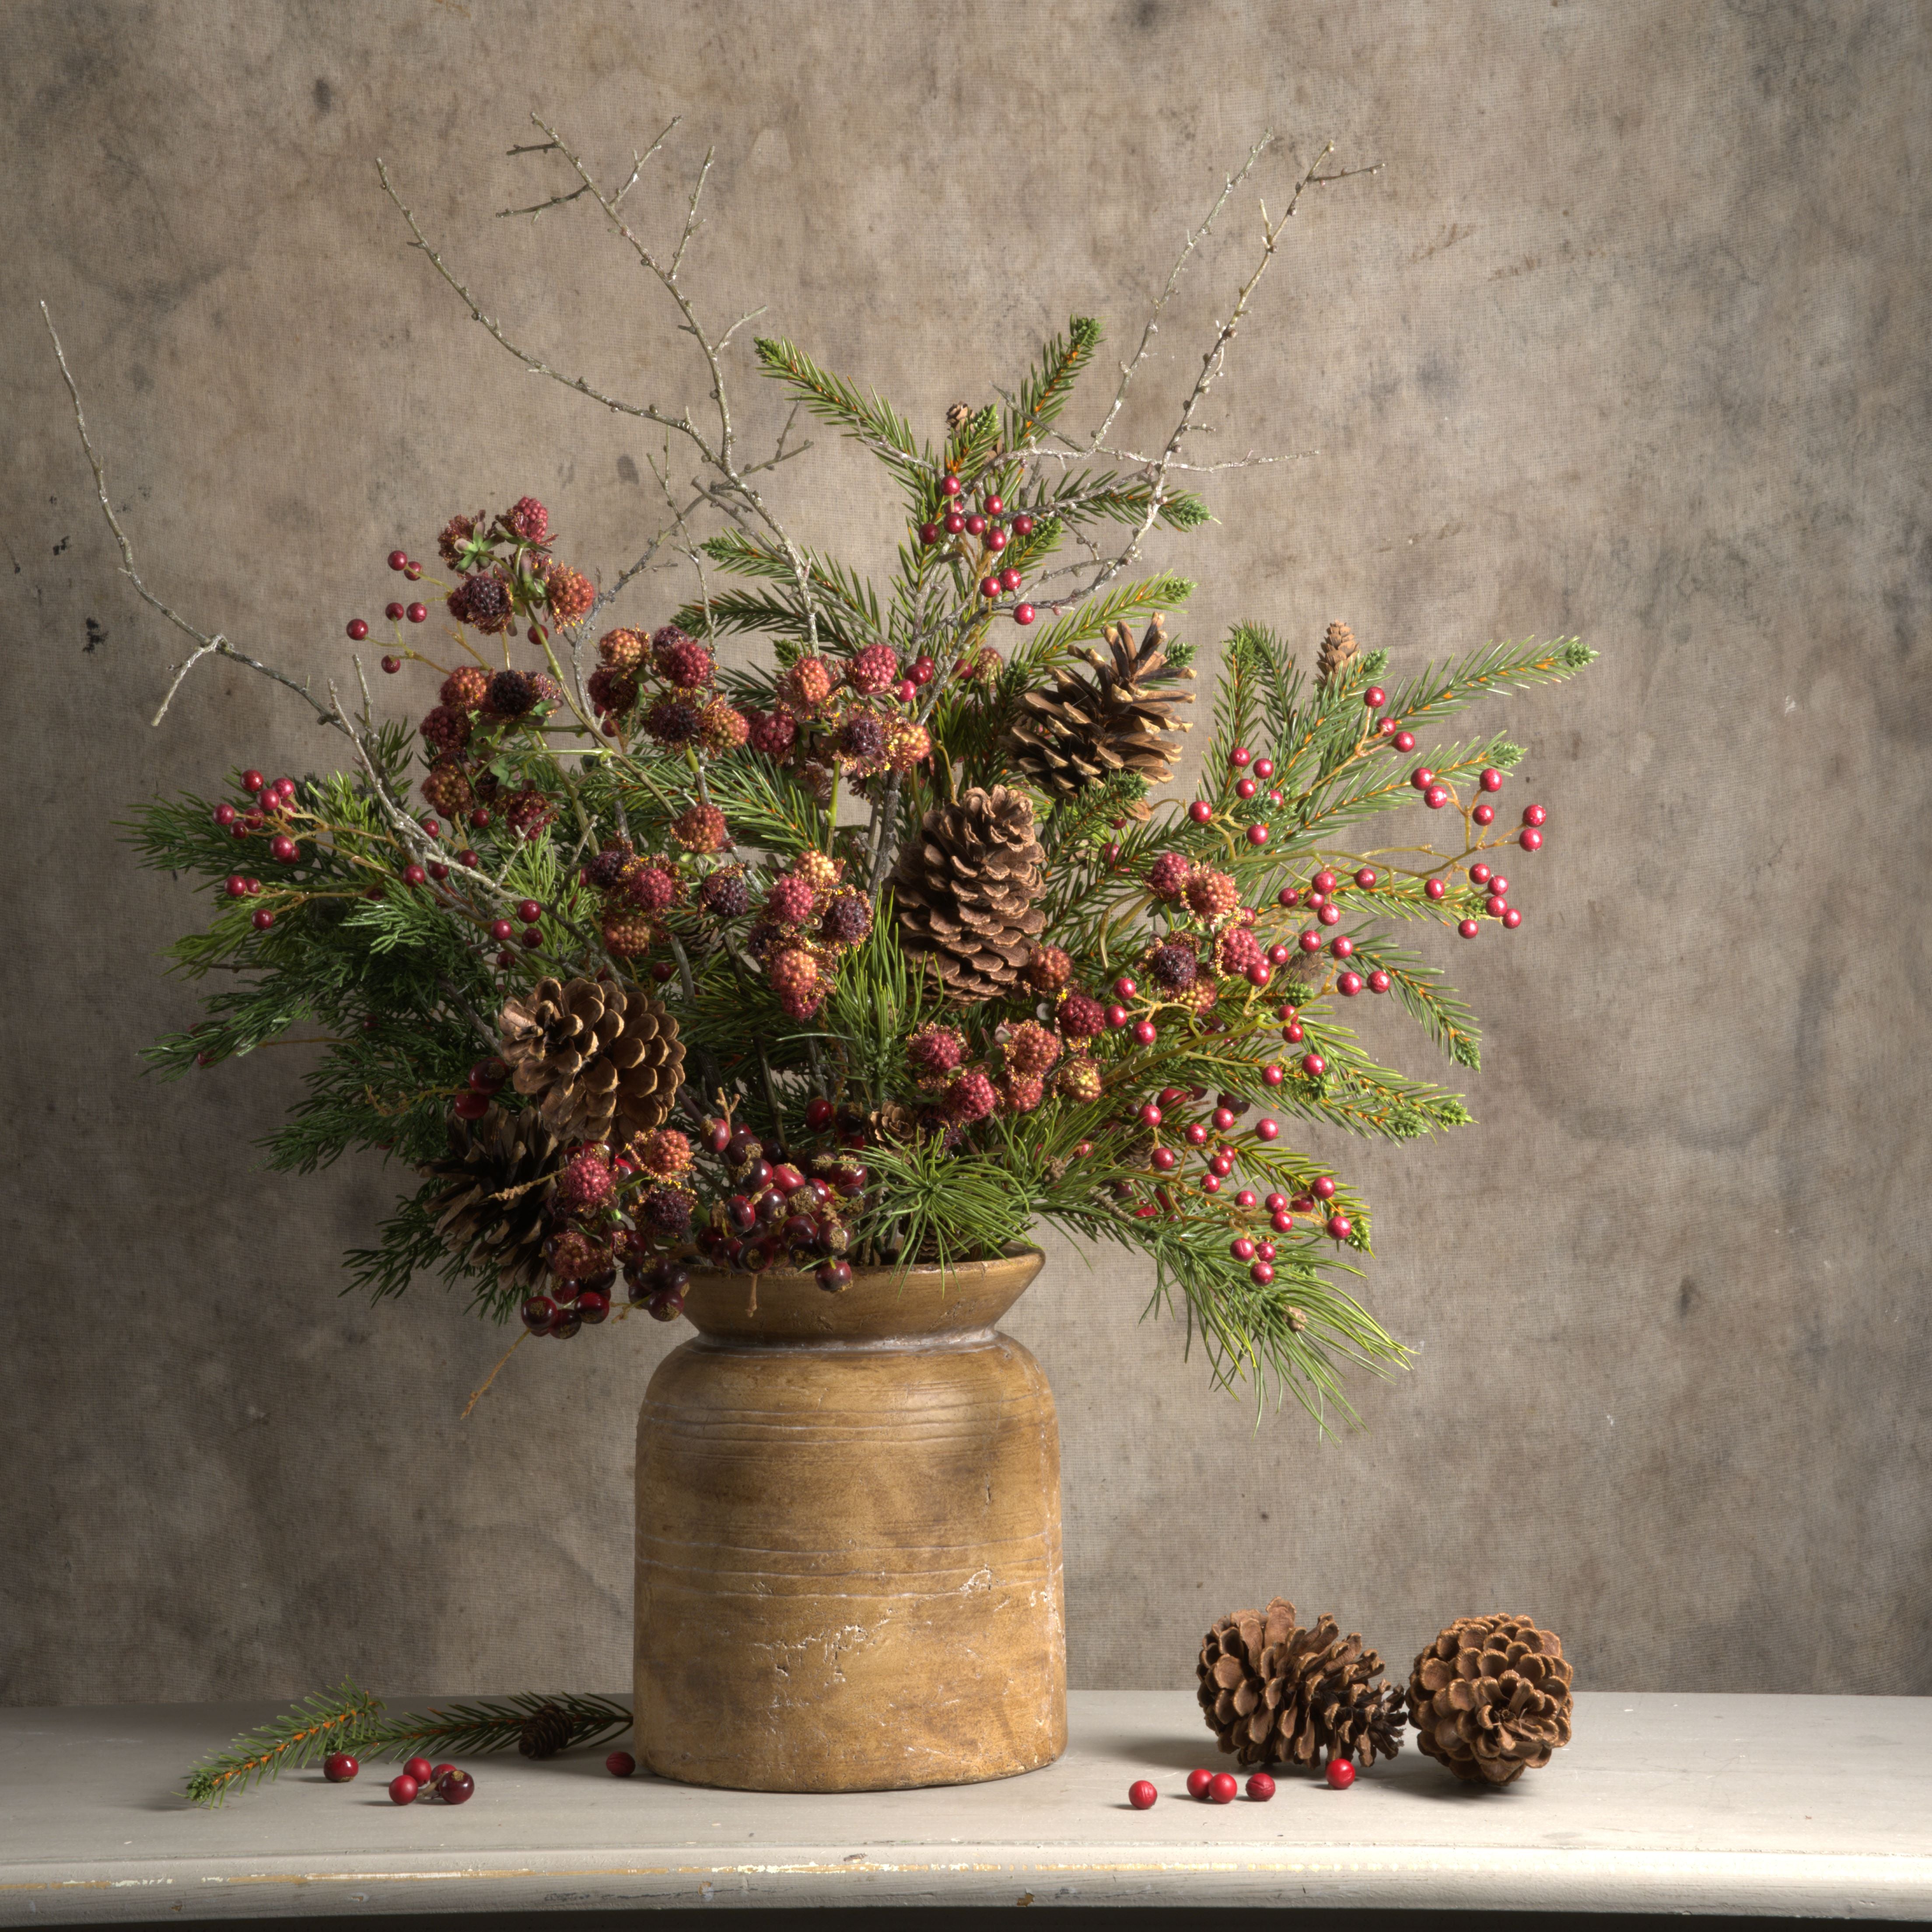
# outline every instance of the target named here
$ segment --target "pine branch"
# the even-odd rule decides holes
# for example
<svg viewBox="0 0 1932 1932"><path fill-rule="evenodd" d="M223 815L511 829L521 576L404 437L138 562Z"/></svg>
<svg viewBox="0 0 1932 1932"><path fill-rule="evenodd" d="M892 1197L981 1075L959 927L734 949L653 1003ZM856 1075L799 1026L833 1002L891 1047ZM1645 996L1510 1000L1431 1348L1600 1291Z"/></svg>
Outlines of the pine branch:
<svg viewBox="0 0 1932 1932"><path fill-rule="evenodd" d="M1076 317L1070 320L1065 335L1057 334L1047 343L1007 414L1006 446L1010 450L1024 449L1058 418L1079 378L1104 338L1102 325L1094 318Z"/></svg>
<svg viewBox="0 0 1932 1932"><path fill-rule="evenodd" d="M908 423L875 394L866 394L818 364L795 345L782 339L760 338L754 341L754 352L764 372L788 388L811 412L865 444L904 478L919 478L930 466L922 458Z"/></svg>
<svg viewBox="0 0 1932 1932"><path fill-rule="evenodd" d="M365 1750L400 1758L418 1754L431 1756L483 1754L521 1748L532 1736L532 1720L554 1712L568 1723L568 1739L558 1750L570 1750L595 1744L630 1726L632 1711L608 1698L586 1695L521 1694L510 1698L451 1705L398 1718L379 1726L363 1744Z"/></svg>
<svg viewBox="0 0 1932 1932"><path fill-rule="evenodd" d="M1376 936L1357 936L1351 964L1360 974L1380 970L1388 973L1395 997L1451 1062L1474 1070L1480 1068L1480 1033L1474 1012L1448 984L1443 973L1414 953Z"/></svg>
<svg viewBox="0 0 1932 1932"><path fill-rule="evenodd" d="M304 1698L267 1726L236 1737L224 1750L210 1755L192 1769L182 1794L190 1802L208 1808L218 1808L226 1798L285 1770L303 1768L338 1750L356 1750L376 1729L384 1706L346 1678L335 1690Z"/></svg>

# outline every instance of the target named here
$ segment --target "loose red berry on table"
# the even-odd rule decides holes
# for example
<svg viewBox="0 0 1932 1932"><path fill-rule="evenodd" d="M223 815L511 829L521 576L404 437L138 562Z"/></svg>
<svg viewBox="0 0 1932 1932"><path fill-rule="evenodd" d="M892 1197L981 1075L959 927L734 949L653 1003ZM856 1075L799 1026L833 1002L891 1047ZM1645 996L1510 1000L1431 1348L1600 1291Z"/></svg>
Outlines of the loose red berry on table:
<svg viewBox="0 0 1932 1932"><path fill-rule="evenodd" d="M401 658L394 656L386 654L380 660L381 668L385 674L392 675L399 673L402 664Z"/></svg>
<svg viewBox="0 0 1932 1932"><path fill-rule="evenodd" d="M1238 1781L1232 1774L1223 1772L1215 1774L1210 1781L1208 1794L1210 1802L1216 1804L1232 1803L1239 1791Z"/></svg>
<svg viewBox="0 0 1932 1932"><path fill-rule="evenodd" d="M1480 929L1479 922L1474 919L1466 919L1460 922L1457 928L1460 936L1466 939L1472 939L1478 936Z"/></svg>
<svg viewBox="0 0 1932 1932"><path fill-rule="evenodd" d="M1431 878L1426 882L1424 889L1426 897L1434 901L1439 901L1444 897L1447 889L1444 881L1438 878Z"/></svg>
<svg viewBox="0 0 1932 1932"><path fill-rule="evenodd" d="M385 617L391 622L400 621L404 617L404 606L400 602L392 602L385 607Z"/></svg>
<svg viewBox="0 0 1932 1932"><path fill-rule="evenodd" d="M1206 801L1197 800L1190 804L1189 815L1192 822L1201 824L1208 824L1213 818L1212 806Z"/></svg>
<svg viewBox="0 0 1932 1932"><path fill-rule="evenodd" d="M389 553L387 560L388 566L392 571L400 573L406 568L410 560L405 550L397 549Z"/></svg>
<svg viewBox="0 0 1932 1932"><path fill-rule="evenodd" d="M430 1774L430 1780L439 1784L443 1778L458 1768L453 1762L446 1762L434 1766Z"/></svg>
<svg viewBox="0 0 1932 1932"><path fill-rule="evenodd" d="M1190 1796L1197 1799L1205 1799L1212 1782L1212 1774L1204 1768L1196 1768L1190 1774L1186 1781L1186 1787Z"/></svg>
<svg viewBox="0 0 1932 1932"><path fill-rule="evenodd" d="M419 1785L431 1782L434 1768L427 1760L420 1756L413 1756L407 1761L404 1767L404 1774L412 1778Z"/></svg>
<svg viewBox="0 0 1932 1932"><path fill-rule="evenodd" d="M326 1779L332 1784L345 1783L355 1779L359 1770L359 1762L354 1756L344 1751L328 1754L324 1761L323 1769Z"/></svg>
<svg viewBox="0 0 1932 1932"><path fill-rule="evenodd" d="M633 1775L637 1768L635 1758L630 1753L618 1750L608 1755L604 1762L607 1772L614 1777L627 1778Z"/></svg>
<svg viewBox="0 0 1932 1932"><path fill-rule="evenodd" d="M418 1781L406 1772L398 1775L392 1780L388 1787L388 1796L392 1803L398 1805L408 1805L416 1802L420 1790Z"/></svg>
<svg viewBox="0 0 1932 1932"><path fill-rule="evenodd" d="M1355 1780L1355 1767L1348 1760L1343 1758L1331 1758L1326 1765L1324 1774L1327 1781L1331 1788L1339 1790L1347 1790Z"/></svg>
<svg viewBox="0 0 1932 1932"><path fill-rule="evenodd" d="M435 1788L437 1794L446 1804L459 1804L466 1802L474 1793L474 1779L466 1772L452 1767L436 1780Z"/></svg>
<svg viewBox="0 0 1932 1932"><path fill-rule="evenodd" d="M1393 740L1395 748L1405 754L1412 752L1415 747L1416 740L1412 734L1405 730L1396 732Z"/></svg>
<svg viewBox="0 0 1932 1932"><path fill-rule="evenodd" d="M1138 1780L1129 1787L1128 1802L1132 1808L1139 1811L1151 1808L1156 1802L1159 1792L1154 1784L1148 1780Z"/></svg>
<svg viewBox="0 0 1932 1932"><path fill-rule="evenodd" d="M1276 1796L1276 1782L1268 1773L1258 1772L1252 1774L1246 1782L1246 1795L1252 1802L1267 1802Z"/></svg>
<svg viewBox="0 0 1932 1932"><path fill-rule="evenodd" d="M1022 626L1029 626L1034 622L1036 614L1034 607L1030 603L1022 602L1016 608L1013 614L1015 622Z"/></svg>
<svg viewBox="0 0 1932 1932"><path fill-rule="evenodd" d="M1524 850L1533 852L1539 849L1543 842L1541 832L1532 826L1525 828L1519 835L1518 843Z"/></svg>
<svg viewBox="0 0 1932 1932"><path fill-rule="evenodd" d="M1319 1053L1311 1052L1303 1057L1300 1064L1303 1072L1310 1078L1318 1078L1325 1073L1326 1067L1325 1060Z"/></svg>
<svg viewBox="0 0 1932 1932"><path fill-rule="evenodd" d="M350 621L346 626L346 634L352 640L361 641L368 636L369 627L366 621L358 619Z"/></svg>
<svg viewBox="0 0 1932 1932"><path fill-rule="evenodd" d="M1547 815L1545 808L1538 805L1532 804L1526 807L1522 815L1522 822L1526 826L1540 827L1546 822Z"/></svg>

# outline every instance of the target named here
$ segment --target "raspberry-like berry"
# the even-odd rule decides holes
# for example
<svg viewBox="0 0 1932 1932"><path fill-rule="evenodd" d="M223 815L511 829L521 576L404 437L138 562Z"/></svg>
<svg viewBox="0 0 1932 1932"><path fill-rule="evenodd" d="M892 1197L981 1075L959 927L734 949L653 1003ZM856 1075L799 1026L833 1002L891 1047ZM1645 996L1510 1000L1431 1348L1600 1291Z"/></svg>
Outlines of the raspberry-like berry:
<svg viewBox="0 0 1932 1932"><path fill-rule="evenodd" d="M435 757L445 757L460 750L469 742L472 728L467 713L440 704L430 711L420 722L418 731Z"/></svg>
<svg viewBox="0 0 1932 1932"><path fill-rule="evenodd" d="M1055 1079L1058 1090L1070 1099L1081 1102L1090 1102L1100 1098L1103 1087L1100 1069L1090 1058L1079 1055L1071 1058L1060 1066Z"/></svg>
<svg viewBox="0 0 1932 1932"><path fill-rule="evenodd" d="M554 802L534 787L527 786L506 801L503 808L505 818L521 838L528 839L538 835L556 818L558 809Z"/></svg>
<svg viewBox="0 0 1932 1932"><path fill-rule="evenodd" d="M586 682L586 691L593 708L601 713L617 713L627 711L635 704L639 692L636 679L632 674L604 667L593 671Z"/></svg>
<svg viewBox="0 0 1932 1932"><path fill-rule="evenodd" d="M602 923L602 935L606 950L619 958L633 958L648 951L656 939L656 928L652 920L640 910L620 909L607 910Z"/></svg>
<svg viewBox="0 0 1932 1932"><path fill-rule="evenodd" d="M526 496L520 498L505 515L502 520L513 534L526 543L541 548L548 543L549 534L548 513L544 506L532 497Z"/></svg>
<svg viewBox="0 0 1932 1932"><path fill-rule="evenodd" d="M453 759L437 760L418 788L424 800L442 811L454 814L468 810L473 802L473 793L468 778L459 763Z"/></svg>
<svg viewBox="0 0 1932 1932"><path fill-rule="evenodd" d="M721 756L746 743L749 732L746 716L724 699L717 698L704 707L700 716L698 736L702 747L712 755Z"/></svg>
<svg viewBox="0 0 1932 1932"><path fill-rule="evenodd" d="M446 707L466 712L482 709L487 703L491 674L478 665L463 665L450 673L442 682L439 694L440 704Z"/></svg>
<svg viewBox="0 0 1932 1932"><path fill-rule="evenodd" d="M570 1228L555 1236L545 1244L544 1256L550 1272L561 1281L573 1283L590 1280L608 1270L611 1265L610 1250L581 1231Z"/></svg>
<svg viewBox="0 0 1932 1932"><path fill-rule="evenodd" d="M802 925L811 914L815 896L808 882L788 874L774 881L768 894L765 909L766 916L778 924L790 927Z"/></svg>
<svg viewBox="0 0 1932 1932"><path fill-rule="evenodd" d="M564 706L566 701L562 688L556 679L547 671L538 670L527 674L538 702L555 709Z"/></svg>
<svg viewBox="0 0 1932 1932"><path fill-rule="evenodd" d="M464 550L474 536L476 526L474 520L459 514L452 518L440 534L438 540L439 553L445 563L453 569L460 567L463 560Z"/></svg>
<svg viewBox="0 0 1932 1932"><path fill-rule="evenodd" d="M500 634L508 628L513 614L507 586L494 573L484 572L465 578L448 596L446 602L452 615L488 634Z"/></svg>
<svg viewBox="0 0 1932 1932"><path fill-rule="evenodd" d="M821 924L822 937L833 944L849 946L860 944L870 934L873 922L872 908L868 898L856 891L848 890L836 894L826 906Z"/></svg>
<svg viewBox="0 0 1932 1932"><path fill-rule="evenodd" d="M838 740L838 753L842 760L856 767L876 769L884 760L886 746L886 730L883 721L872 712L860 710L850 714L840 729Z"/></svg>
<svg viewBox="0 0 1932 1932"><path fill-rule="evenodd" d="M673 1238L681 1237L690 1228L694 1205L689 1196L677 1188L661 1184L649 1189L638 1204L638 1213L640 1222L660 1234Z"/></svg>
<svg viewBox="0 0 1932 1932"><path fill-rule="evenodd" d="M645 864L631 873L626 886L631 902L646 914L661 911L670 905L676 897L676 881L672 872L658 864Z"/></svg>
<svg viewBox="0 0 1932 1932"><path fill-rule="evenodd" d="M495 717L512 721L528 713L537 701L538 692L532 678L512 669L495 673L490 682L487 707Z"/></svg>
<svg viewBox="0 0 1932 1932"><path fill-rule="evenodd" d="M1155 948L1148 958L1148 970L1157 983L1170 991L1184 991L1193 984L1199 967L1196 956L1189 947L1171 941Z"/></svg>
<svg viewBox="0 0 1932 1932"><path fill-rule="evenodd" d="M542 572L544 600L554 620L561 626L568 626L578 622L590 612L595 602L595 590L584 574L570 566L552 561Z"/></svg>
<svg viewBox="0 0 1932 1932"><path fill-rule="evenodd" d="M1241 975L1264 963L1264 952L1252 932L1238 925L1222 934L1218 948L1218 964L1222 974Z"/></svg>
<svg viewBox="0 0 1932 1932"><path fill-rule="evenodd" d="M821 898L838 886L843 875L843 862L833 860L824 853L812 850L801 855L790 868L793 875L806 880Z"/></svg>
<svg viewBox="0 0 1932 1932"><path fill-rule="evenodd" d="M878 644L866 646L854 655L847 668L847 682L854 690L868 694L883 692L898 681L900 662L896 652L886 644Z"/></svg>
<svg viewBox="0 0 1932 1932"><path fill-rule="evenodd" d="M620 844L602 849L591 860L585 868L585 882L595 890L608 892L619 884L628 867L633 863L634 856L628 846Z"/></svg>
<svg viewBox="0 0 1932 1932"><path fill-rule="evenodd" d="M1078 1040L1096 1037L1106 1029L1106 1010L1100 1003L1082 990L1077 988L1068 993L1058 1007L1058 1021L1061 1034L1068 1039Z"/></svg>
<svg viewBox="0 0 1932 1932"><path fill-rule="evenodd" d="M1022 1114L1031 1112L1042 1104L1045 1091L1043 1082L1039 1078L1010 1074L1001 1084L1001 1096L1009 1111Z"/></svg>
<svg viewBox="0 0 1932 1932"><path fill-rule="evenodd" d="M796 946L785 946L773 953L766 971L771 983L783 1000L802 1000L812 998L819 989L819 970L816 962L808 951Z"/></svg>
<svg viewBox="0 0 1932 1932"><path fill-rule="evenodd" d="M1063 950L1054 946L1036 946L1023 971L1029 984L1040 992L1053 994L1066 984L1071 976L1072 964L1070 956Z"/></svg>
<svg viewBox="0 0 1932 1932"><path fill-rule="evenodd" d="M1005 1042L1004 1050L1007 1065L1014 1074L1024 1078L1045 1074L1060 1057L1061 1042L1054 1034L1036 1022L1027 1021L1015 1028Z"/></svg>
<svg viewBox="0 0 1932 1932"><path fill-rule="evenodd" d="M1235 881L1226 874L1204 866L1196 869L1186 881L1184 896L1190 908L1203 920L1214 920L1234 910L1240 902Z"/></svg>
<svg viewBox="0 0 1932 1932"><path fill-rule="evenodd" d="M702 728L702 711L689 698L667 696L658 699L644 719L645 731L655 740L670 749L680 749L696 742Z"/></svg>
<svg viewBox="0 0 1932 1932"><path fill-rule="evenodd" d="M654 646L654 660L658 673L669 683L683 690L695 691L710 683L716 664L711 652L702 644L680 632Z"/></svg>
<svg viewBox="0 0 1932 1932"><path fill-rule="evenodd" d="M750 891L742 873L735 869L712 872L705 880L699 895L700 906L714 917L730 920L741 916L749 909Z"/></svg>
<svg viewBox="0 0 1932 1932"><path fill-rule="evenodd" d="M688 851L702 855L723 850L730 843L724 814L713 805L694 804L673 822L670 829L675 840Z"/></svg>
<svg viewBox="0 0 1932 1932"><path fill-rule="evenodd" d="M947 1094L946 1112L954 1120L964 1123L979 1120L993 1112L1000 1098L992 1082L983 1070L976 1067L967 1070L953 1082Z"/></svg>
<svg viewBox="0 0 1932 1932"><path fill-rule="evenodd" d="M903 776L931 755L932 746L930 734L924 727L902 718L887 724L885 755L887 764Z"/></svg>
<svg viewBox="0 0 1932 1932"><path fill-rule="evenodd" d="M832 672L823 659L808 656L794 664L779 682L778 692L784 703L796 712L808 715L827 700L833 687Z"/></svg>
<svg viewBox="0 0 1932 1932"><path fill-rule="evenodd" d="M908 1040L906 1052L908 1061L926 1084L943 1080L962 1064L965 1048L964 1040L956 1030L931 1022L917 1029Z"/></svg>
<svg viewBox="0 0 1932 1932"><path fill-rule="evenodd" d="M1168 852L1156 857L1149 871L1148 888L1156 898L1170 902L1180 898L1194 868L1192 862L1182 854Z"/></svg>
<svg viewBox="0 0 1932 1932"><path fill-rule="evenodd" d="M634 628L619 628L607 633L599 641L598 647L602 663L613 670L634 672L642 666L649 646L646 638Z"/></svg>
<svg viewBox="0 0 1932 1932"><path fill-rule="evenodd" d="M662 1180L676 1180L692 1168L694 1156L688 1137L675 1130L662 1128L634 1138L630 1148L631 1156L641 1168Z"/></svg>
<svg viewBox="0 0 1932 1932"><path fill-rule="evenodd" d="M614 1183L610 1168L602 1149L590 1149L579 1154L566 1164L556 1183L556 1200L566 1212L581 1213L602 1205L610 1196Z"/></svg>
<svg viewBox="0 0 1932 1932"><path fill-rule="evenodd" d="M748 742L753 750L774 758L782 759L790 751L797 736L796 721L789 712L781 710L769 715L752 714L748 722Z"/></svg>

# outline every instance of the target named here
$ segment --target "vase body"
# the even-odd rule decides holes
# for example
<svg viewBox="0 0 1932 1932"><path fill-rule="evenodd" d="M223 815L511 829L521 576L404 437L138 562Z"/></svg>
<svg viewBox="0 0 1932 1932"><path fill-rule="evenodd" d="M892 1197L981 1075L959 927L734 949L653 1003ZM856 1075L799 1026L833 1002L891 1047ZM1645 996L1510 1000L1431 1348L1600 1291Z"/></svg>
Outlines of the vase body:
<svg viewBox="0 0 1932 1932"><path fill-rule="evenodd" d="M685 1312L700 1332L660 1364L642 1404L638 1442L634 1725L640 1760L656 1774L700 1785L796 1792L882 1790L1003 1778L1053 1762L1066 1746L1064 1628L1057 1418L1047 1378L1030 1352L994 1328L1042 1265L1033 1252L947 1268L862 1271L838 1295L798 1274L745 1275L694 1276Z"/></svg>

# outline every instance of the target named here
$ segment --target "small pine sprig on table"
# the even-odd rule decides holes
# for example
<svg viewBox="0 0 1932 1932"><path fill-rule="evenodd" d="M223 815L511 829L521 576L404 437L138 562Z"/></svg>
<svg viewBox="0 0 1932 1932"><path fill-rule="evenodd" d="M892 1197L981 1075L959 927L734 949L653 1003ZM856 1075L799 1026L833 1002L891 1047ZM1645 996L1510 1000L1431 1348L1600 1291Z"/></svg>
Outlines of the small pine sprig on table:
<svg viewBox="0 0 1932 1932"><path fill-rule="evenodd" d="M531 1694L436 1707L388 1717L384 1704L346 1678L337 1688L304 1698L265 1727L241 1735L191 1770L182 1796L204 1809L219 1808L230 1797L340 1751L358 1756L472 1756L517 1748L525 1756L542 1759L602 1741L629 1727L631 1712L612 1700L591 1695Z"/></svg>

